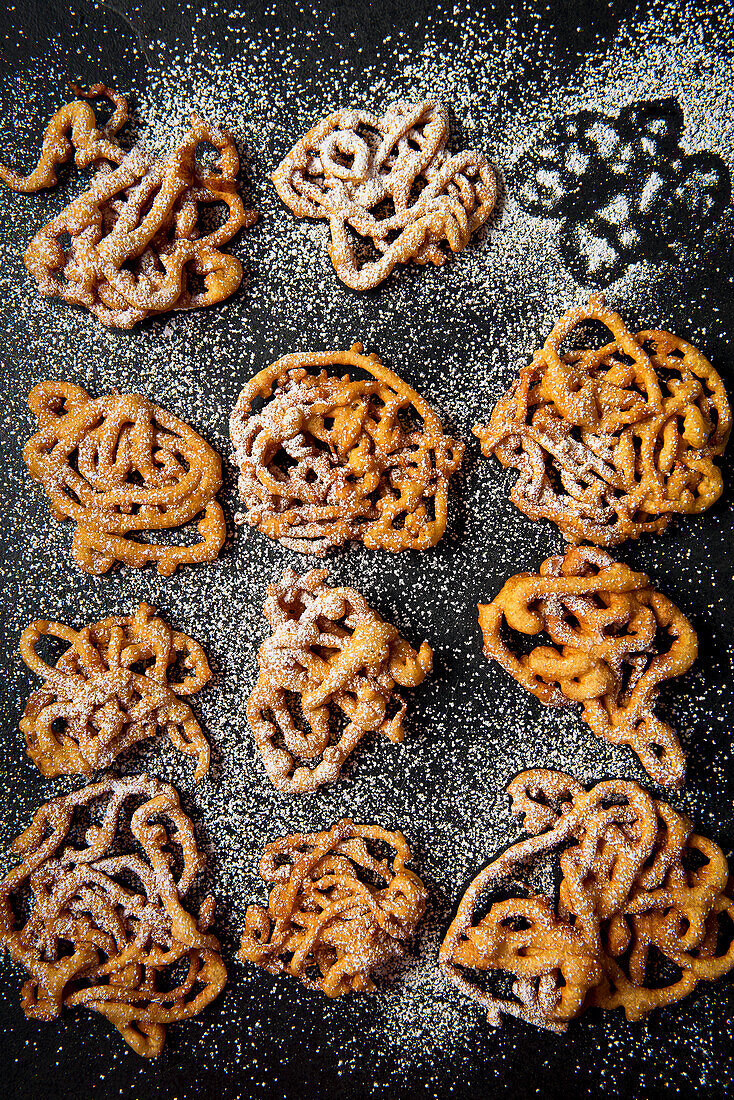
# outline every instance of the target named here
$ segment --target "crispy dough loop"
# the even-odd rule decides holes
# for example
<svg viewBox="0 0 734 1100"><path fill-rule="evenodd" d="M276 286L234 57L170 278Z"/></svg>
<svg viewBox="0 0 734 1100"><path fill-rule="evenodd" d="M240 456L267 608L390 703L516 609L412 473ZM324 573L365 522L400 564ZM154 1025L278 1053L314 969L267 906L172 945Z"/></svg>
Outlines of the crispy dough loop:
<svg viewBox="0 0 734 1100"><path fill-rule="evenodd" d="M230 432L240 473L239 492L247 510L240 518L295 551L320 555L351 540L394 552L434 546L442 536L446 527L449 478L459 467L465 446L445 435L436 413L414 390L384 366L375 354L363 355L361 344L356 344L347 352L288 354L257 374L244 388L230 417ZM328 367L347 367L359 375L330 376Z"/></svg>
<svg viewBox="0 0 734 1100"><path fill-rule="evenodd" d="M664 786L681 787L685 771L685 759L675 731L653 713L660 684L689 670L698 653L697 636L689 621L672 602L652 588L649 577L613 560L606 552L590 547L577 547L543 561L539 574L521 573L509 579L490 605L479 605L479 622L484 636L484 655L499 662L506 671L548 707L581 703L583 717L595 734L614 744L631 746L652 779ZM503 638L508 628L530 636L544 632L554 645L537 645L529 654L517 656Z"/></svg>
<svg viewBox="0 0 734 1100"><path fill-rule="evenodd" d="M72 552L78 567L91 574L105 574L117 561L136 568L155 562L161 576L170 576L180 564L215 560L227 536L223 511L215 496L221 486L221 458L196 431L141 395L115 393L94 399L73 383L46 381L33 388L27 402L38 419L38 432L26 443L22 455L32 477L42 485L50 500L54 519L70 518L76 523ZM132 534L178 527L197 518L200 541L191 545L156 544L134 540Z"/></svg>
<svg viewBox="0 0 734 1100"><path fill-rule="evenodd" d="M386 278L397 264L410 263L443 265L446 258L445 245L453 252L461 251L494 210L497 194L495 173L484 155L471 149L451 156L445 147L449 136L449 116L441 101L394 102L381 117L360 110L344 109L333 113L305 134L284 159L271 178L280 197L297 216L329 221L331 238L328 251L339 279L354 290L374 288ZM379 258L371 261L357 257L350 238L352 233L369 242Z"/></svg>
<svg viewBox="0 0 734 1100"><path fill-rule="evenodd" d="M76 167L83 168L105 162L119 164L127 153L113 140L128 120L127 98L101 84L94 84L88 91L72 84L72 91L81 98L65 105L56 112L47 125L38 164L28 176L23 177L12 169L0 164L0 180L16 192L29 193L53 187L59 182L55 168L74 157ZM116 108L107 123L98 128L95 112L86 100L106 97Z"/></svg>
<svg viewBox="0 0 734 1100"><path fill-rule="evenodd" d="M204 869L204 859L198 849L191 821L181 808L175 788L153 777L143 776L108 779L44 803L12 847L23 860L0 881L0 943L30 975L22 990L22 1008L28 1017L49 1022L65 1008L83 1005L106 1016L136 1053L152 1058L161 1052L167 1024L196 1016L223 991L227 979L218 941L210 932L215 900L208 896L195 917L183 904L184 897ZM16 918L13 901L30 888L31 908L26 918ZM188 972L176 986L166 978L179 963L188 963Z"/></svg>
<svg viewBox="0 0 734 1100"><path fill-rule="evenodd" d="M190 128L179 145L170 155L158 158L136 147L128 154L111 140L127 118L126 99L98 84L83 96L105 95L115 103L116 111L103 129L97 129L93 109L81 99L61 109L49 123L39 164L27 179L0 167L0 179L16 190L32 191L56 184L55 166L69 159L75 147L77 164L103 163L89 187L34 236L25 254L25 265L36 279L41 293L91 310L105 326L127 329L156 313L205 307L225 300L240 286L243 272L239 259L221 250L241 228L253 225L257 212L245 209L237 184L240 158L231 135L192 114ZM224 223L207 233L200 228L201 207L222 203L228 211ZM213 172L197 161L197 147L203 142L216 146L220 158Z"/></svg>
<svg viewBox="0 0 734 1100"><path fill-rule="evenodd" d="M505 1014L558 1033L567 1029L568 1021L589 1007L624 1008L628 1020L638 1020L654 1009L682 1000L701 980L712 981L734 969L734 938L726 946L718 945L722 914L734 915L734 902L728 889L728 866L719 846L695 833L690 822L665 803L657 801L634 782L618 780L598 783L588 792L570 776L555 771L537 770L520 774L509 787L515 813L524 813L530 837L514 844L479 873L466 892L440 949L440 965L453 984L487 1009L490 1022L499 1027ZM517 877L521 868L558 852L562 878L557 908L542 894L492 902L488 912L485 899L492 888L511 880L518 889L524 889ZM470 979L470 971L505 971L514 975L513 998L500 998L478 988ZM663 984L651 980L658 955L679 970Z"/></svg>
<svg viewBox="0 0 734 1100"><path fill-rule="evenodd" d="M40 620L25 628L20 639L20 655L28 667L46 682L30 696L20 723L30 757L47 778L64 774L90 774L93 770L110 766L121 753L142 740L166 733L178 751L196 758L195 781L199 781L209 769L210 747L190 707L179 696L197 693L212 676L204 651L195 640L170 628L147 604L141 603L134 617L115 616L90 625L77 632L64 624ZM43 637L56 637L69 645L52 667L44 662L35 649ZM185 672L175 680L179 667Z"/></svg>
<svg viewBox="0 0 734 1100"><path fill-rule="evenodd" d="M352 588L327 586L328 570L313 570L301 576L287 568L281 581L268 586L264 612L273 632L259 650L259 677L247 703L247 716L269 778L279 790L289 793L307 793L336 780L347 757L368 732L379 731L395 743L404 740L403 719L407 707L397 688L418 686L432 669L432 649L425 641L417 652ZM296 756L307 762L298 766Z"/></svg>
<svg viewBox="0 0 734 1100"><path fill-rule="evenodd" d="M406 954L405 944L414 933L426 907L427 892L421 880L404 865L412 856L401 832L390 832L379 827L354 825L349 819L342 819L328 831L288 836L266 844L259 871L264 881L272 886L267 907L254 903L247 908L238 959L262 967L273 974L287 974L333 998L349 992L373 992L376 988L373 979L374 970ZM385 859L373 854L375 842L392 850Z"/></svg>
<svg viewBox="0 0 734 1100"><path fill-rule="evenodd" d="M560 319L541 350L496 405L488 425L474 427L486 456L494 454L502 465L520 472L510 495L516 506L533 520L551 519L571 543L586 541L602 546L613 546L646 533L659 533L676 514L696 514L710 508L721 496L724 481L714 459L723 454L731 431L732 416L723 382L712 366L695 347L674 335L656 330L630 334L620 317L606 307L602 296L592 296L587 306L579 306ZM614 339L601 348L562 353L561 346L578 325L590 320L602 322Z"/></svg>

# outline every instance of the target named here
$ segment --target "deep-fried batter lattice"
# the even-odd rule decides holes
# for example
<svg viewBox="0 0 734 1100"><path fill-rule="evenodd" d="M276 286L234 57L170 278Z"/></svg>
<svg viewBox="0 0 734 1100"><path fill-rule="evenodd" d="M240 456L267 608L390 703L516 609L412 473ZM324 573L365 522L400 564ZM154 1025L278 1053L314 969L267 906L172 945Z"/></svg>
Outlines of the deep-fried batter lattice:
<svg viewBox="0 0 734 1100"><path fill-rule="evenodd" d="M425 910L427 893L420 879L404 865L412 856L402 832L390 832L375 826L355 825L345 818L325 832L293 835L267 843L259 869L264 882L272 884L267 908L254 903L248 907L238 957L276 974L286 973L332 997L351 992L374 992L373 971L405 953L405 942L412 936ZM383 860L369 851L375 842L395 850Z"/></svg>
<svg viewBox="0 0 734 1100"><path fill-rule="evenodd" d="M176 149L163 159L136 149L127 154L110 140L126 116L125 99L100 86L95 86L118 104L118 110L102 132L95 127L93 110L81 100L66 106L50 121L38 167L25 179L5 170L0 178L17 190L34 190L57 182L53 166L67 159L76 145L77 163L104 162L89 188L35 235L24 258L43 295L57 296L93 311L104 325L127 329L150 315L171 310L193 309L219 302L230 296L242 282L242 266L237 258L220 250L240 228L251 225L257 214L245 209L237 188L239 157L232 137L192 114L190 129ZM229 212L224 224L201 235L199 205L224 204ZM221 155L214 172L196 161L197 146L204 141L216 147Z"/></svg>
<svg viewBox="0 0 734 1100"><path fill-rule="evenodd" d="M183 900L205 866L189 819L180 806L178 794L169 784L144 775L103 781L49 801L37 810L29 827L14 841L13 848L24 860L0 881L0 943L30 975L22 989L22 1007L27 1017L49 1022L65 1008L83 1005L106 1016L136 1053L155 1058L163 1047L167 1024L196 1016L223 991L227 979L218 941L208 930L213 919L214 897L207 897L196 916L183 907ZM28 916L16 916L15 907L29 900Z"/></svg>
<svg viewBox="0 0 734 1100"><path fill-rule="evenodd" d="M292 550L319 555L350 540L361 540L367 547L396 551L434 546L445 532L449 477L459 467L465 445L445 436L436 413L412 388L383 366L377 355L362 355L362 344L354 344L350 351L288 354L257 374L243 390L230 418L230 432L240 473L239 491L248 511L241 518ZM330 377L326 368L347 366L370 377ZM263 404L260 411L253 411L254 403Z"/></svg>
<svg viewBox="0 0 734 1100"><path fill-rule="evenodd" d="M28 753L44 775L85 774L110 765L120 753L140 741L165 732L179 751L196 758L195 780L201 779L208 769L211 750L189 706L177 696L197 693L212 676L205 653L195 640L172 629L144 602L133 617L114 616L76 631L64 624L39 620L22 631L19 653L28 667L46 682L31 695L19 725L25 735ZM41 638L51 636L69 644L54 666L45 663L35 650Z"/></svg>
<svg viewBox="0 0 734 1100"><path fill-rule="evenodd" d="M686 762L675 731L653 713L660 683L688 670L697 656L697 637L690 623L672 602L652 588L649 577L611 559L604 551L580 546L542 562L539 574L522 573L510 578L490 605L479 605L479 621L484 637L484 654L498 661L517 681L546 705L559 706L581 702L583 718L595 733L614 744L627 744L635 751L649 775L663 786L681 786ZM507 627L531 636L545 632L554 646L539 645L526 656L516 656L501 637Z"/></svg>
<svg viewBox="0 0 734 1100"><path fill-rule="evenodd" d="M56 520L74 520L73 557L80 569L98 575L109 570L116 561L138 568L153 561L161 575L170 576L179 564L215 560L227 536L223 511L215 496L221 485L221 458L191 427L140 395L114 393L93 400L84 389L71 383L46 381L33 388L27 402L38 419L39 431L27 442L22 455L32 477L42 485L50 499L52 515ZM202 514L197 526L201 542L179 546L144 542L128 537L135 533L180 527Z"/></svg>
<svg viewBox="0 0 734 1100"><path fill-rule="evenodd" d="M690 993L700 980L715 980L734 968L734 939L720 918L734 918L734 901L727 887L728 865L717 844L694 833L691 823L665 803L657 801L634 782L618 780L598 783L588 792L568 774L538 769L520 774L509 787L514 813L525 814L525 828L533 835L509 848L475 878L463 898L440 950L440 963L452 983L487 1009L491 1024L500 1025L503 1013L560 1033L571 1019L589 1007L624 1008L628 1020L638 1020L656 1008L675 1003ZM521 867L562 848L559 861L562 874L557 910L543 894L494 902L484 917L477 915L491 886L513 880ZM471 983L466 971L500 970L514 974L513 999L493 996ZM675 967L675 977L660 970L660 960ZM723 930L729 946L718 943Z"/></svg>
<svg viewBox="0 0 734 1100"><path fill-rule="evenodd" d="M432 650L425 641L417 652L352 588L327 586L327 570L313 570L302 576L287 568L280 582L268 585L264 613L274 633L259 648L259 678L248 701L247 716L269 777L277 789L291 793L306 793L338 778L343 762L368 731L379 731L395 742L403 741L403 718L407 707L396 686L413 687L421 683L432 667ZM296 764L295 757L308 761L320 758L315 767Z"/></svg>
<svg viewBox="0 0 734 1100"><path fill-rule="evenodd" d="M574 308L557 323L545 344L495 407L488 425L474 428L486 456L494 454L503 465L520 471L510 497L530 519L551 519L569 541L612 546L646 532L661 532L676 514L698 514L713 505L723 492L722 474L713 460L724 452L733 420L721 378L700 352L680 338L661 331L628 332L619 316L606 308L601 297L593 296L586 307ZM578 325L589 320L601 321L612 333L613 341L597 349L561 353L561 344Z"/></svg>
<svg viewBox="0 0 734 1100"><path fill-rule="evenodd" d="M329 221L332 238L328 251L340 280L355 290L371 289L383 281L398 263L443 264L446 258L445 243L455 253L464 248L474 232L486 222L496 203L496 176L484 155L471 149L452 155L445 149L450 127L446 108L439 101L395 102L381 117L356 109L343 109L329 116L302 137L271 176L280 198L297 216ZM370 261L356 257L349 234L371 243L378 258Z"/></svg>

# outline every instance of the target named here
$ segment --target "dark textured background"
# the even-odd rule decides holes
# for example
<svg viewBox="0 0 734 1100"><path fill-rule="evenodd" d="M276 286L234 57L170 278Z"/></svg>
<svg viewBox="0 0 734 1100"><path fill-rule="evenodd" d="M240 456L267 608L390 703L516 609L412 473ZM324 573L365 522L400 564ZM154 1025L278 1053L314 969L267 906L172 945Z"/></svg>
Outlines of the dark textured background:
<svg viewBox="0 0 734 1100"><path fill-rule="evenodd" d="M732 982L701 987L690 1000L632 1026L621 1019L603 1029L593 1014L573 1025L565 1038L537 1033L510 1019L499 1033L480 1019L452 1052L420 1053L409 1072L397 1071L383 1051L364 1045L357 1063L340 1070L339 1052L366 1018L379 1027L380 1001L325 1006L317 996L258 975L244 986L233 966L223 1027L218 1003L206 1011L203 1024L218 1053L204 1065L190 1056L184 1025L170 1029L166 1051L155 1064L144 1063L128 1050L110 1060L110 1049L122 1045L100 1017L76 1011L47 1026L25 1020L18 1005L19 973L4 965L6 988L0 1000L0 1091L14 1097L94 1096L391 1097L579 1096L725 1096L730 1086ZM625 546L620 555L633 566L647 569L692 618L700 634L701 652L695 675L672 686L667 703L690 750L687 794L701 827L730 853L734 831L729 744L733 710L729 662L733 641L731 515L726 501L695 522L678 525L663 537ZM528 523L502 498L495 514L480 521L455 499L453 529L435 553L436 568L457 578L450 599L437 584L410 639L435 638L443 677L430 697L438 707L442 690L465 717L465 727L453 739L451 752L468 753L463 785L453 777L434 796L453 803L459 820L482 813L473 793L486 778L475 763L483 721L495 721L500 750L504 708L518 693L477 661L471 676L448 659L453 649L479 644L472 606L498 588L497 576L532 566L560 546L555 531L528 532ZM187 42L194 17L180 2L63 3L19 3L2 16L2 154L13 150L13 80L28 65L66 57L69 77L88 84L115 73L119 85L143 92L157 63L156 41ZM200 50L216 42L225 58L238 52L236 22L287 38L304 86L317 85L321 60L337 49L346 73L377 54L385 34L402 27L418 49L426 13L433 12L432 31L456 40L457 27L450 10L420 3L281 5L241 2L212 5L207 20L197 20ZM554 5L526 11L496 3L496 20L526 29L526 44L503 93L508 109L551 70L560 86L574 74L582 57L646 15L643 4L615 2ZM1 512L10 529L2 594L22 599L28 621L36 611L35 580L48 567L51 551L44 541L30 557L14 513L37 515L47 531L47 507L24 478L18 452L31 427L15 372L28 338L21 321L0 301L4 351L7 468L12 474ZM700 345L724 375L732 380L734 312L730 234L723 233L671 291L665 310L670 331L701 332ZM297 316L258 315L244 294L204 318L186 318L194 343L202 325L222 339L239 384L248 376L244 353L255 349L261 365L290 348L303 327ZM433 370L466 333L501 342L502 301L492 326L455 306L398 318L379 345L389 365L400 371L400 353L412 335L425 354L419 382L430 389ZM4 821L20 827L28 815L16 807L15 791L27 805L43 798L44 783L23 753L16 722L33 681L16 658L17 631L5 629L2 640L6 670L1 766L6 769ZM159 583L146 572L142 581L123 570L100 581L69 574L68 598L74 622L86 607L102 612L124 601L128 585L155 587L157 604L166 612L166 587L185 603L184 579ZM368 592L387 612L398 606L406 590L415 598L424 580L413 555L404 555ZM418 856L431 847L430 828L406 824L415 777L407 772L402 791L385 793L388 817L415 839ZM224 568L232 570L249 554L260 554L267 575L285 562L272 545L239 540L227 550ZM234 384L222 411L212 395L205 432L226 453L226 414L238 387ZM477 484L498 481L497 470L474 460L478 449L472 444L467 464L465 501L476 499ZM36 82L36 132L61 102L56 82ZM388 283L374 294L352 298L361 324L367 324L392 290ZM156 321L131 334L121 382L133 376L136 340L150 339L166 322ZM115 363L103 364L98 346L89 349L88 381L115 379ZM257 1060L237 1043L237 1020L244 1031L259 1027ZM460 890L440 882L432 884L445 914L452 912ZM626 306L629 325L648 325L645 301ZM247 310L247 347L239 329L229 330L228 318ZM479 848L458 877L466 881L489 853ZM206 621L193 633L221 655L222 640L207 636ZM531 307L508 289L507 310L516 315ZM707 704L688 710L685 694L699 691ZM380 776L379 766L360 760L363 777ZM420 726L422 702L416 692L414 724ZM206 392L209 368L203 363L199 383ZM629 755L619 755L620 767L635 770ZM11 499L17 485L24 486L22 502ZM323 334L314 333L313 345L326 346ZM535 721L539 710L529 701L527 713ZM16 256L17 279L26 277ZM184 800L195 809L195 792Z"/></svg>

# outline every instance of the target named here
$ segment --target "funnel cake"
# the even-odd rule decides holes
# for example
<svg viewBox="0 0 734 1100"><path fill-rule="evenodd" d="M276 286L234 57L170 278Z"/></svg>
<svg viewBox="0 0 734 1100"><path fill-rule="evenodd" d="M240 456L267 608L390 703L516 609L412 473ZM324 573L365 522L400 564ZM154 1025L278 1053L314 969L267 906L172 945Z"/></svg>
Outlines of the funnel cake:
<svg viewBox="0 0 734 1100"><path fill-rule="evenodd" d="M328 116L302 137L271 176L278 194L297 217L329 221L331 236L328 252L339 277L347 286L359 291L375 287L387 277L398 263L444 264L446 244L453 253L464 249L474 232L487 221L496 203L496 174L484 155L471 149L452 155L445 149L449 134L448 111L440 101L396 102L381 117L362 110L342 109ZM369 261L354 253L353 234L364 248L369 241L377 258Z"/></svg>
<svg viewBox="0 0 734 1100"><path fill-rule="evenodd" d="M611 547L647 532L662 532L675 514L695 514L710 508L722 494L723 482L714 458L723 454L730 433L732 417L723 382L709 362L692 345L671 334L655 330L630 334L619 316L608 309L600 296L592 296L587 306L576 307L559 320L542 349L497 404L488 425L474 427L486 456L494 454L503 466L517 468L519 475L510 495L517 507L532 519L552 519L571 543L584 541ZM601 348L563 353L560 346L576 327L589 320L601 322L614 338Z"/></svg>
<svg viewBox="0 0 734 1100"><path fill-rule="evenodd" d="M427 893L420 879L404 865L412 856L401 832L389 832L376 826L356 825L344 818L328 831L284 837L267 844L259 867L262 879L272 886L267 907L256 904L248 906L238 959L256 964L274 974L286 973L333 998L349 992L373 992L376 988L371 975L377 968L405 955L405 942L413 935L426 907ZM373 854L375 843L392 850L384 860Z"/></svg>
<svg viewBox="0 0 734 1100"><path fill-rule="evenodd" d="M19 726L25 735L28 753L44 775L83 774L111 765L119 754L138 742L165 733L179 751L196 758L196 782L208 771L210 748L189 706L178 696L196 694L212 676L204 651L195 640L170 628L147 604L141 603L134 617L114 616L76 631L62 623L38 620L22 632L19 651L26 665L46 682L29 699ZM45 662L35 650L43 636L58 639L69 645L53 667Z"/></svg>
<svg viewBox="0 0 734 1100"><path fill-rule="evenodd" d="M688 620L672 602L652 588L649 577L613 560L602 550L580 546L542 562L539 574L522 573L510 578L490 605L479 605L479 622L484 636L484 655L499 662L518 682L548 707L582 703L582 716L594 733L614 744L630 745L648 773L660 785L678 787L684 782L685 759L675 731L653 713L660 684L689 670L698 653L696 634ZM544 632L553 644L536 646L527 656L516 656L503 637L509 629L531 636Z"/></svg>
<svg viewBox="0 0 734 1100"><path fill-rule="evenodd" d="M727 885L728 865L720 847L695 833L690 822L664 802L655 800L635 782L616 780L598 783L588 792L571 776L555 771L533 770L520 774L508 787L514 814L524 814L528 838L514 844L476 876L464 896L439 952L442 970L457 987L488 1010L490 1023L498 1027L506 1014L551 1031L565 1032L569 1021L588 1008L624 1009L627 1019L636 1022L654 1009L681 1001L701 981L713 981L734 969L734 942L731 935L734 900ZM526 889L516 876L522 867L558 852L561 878L557 907L544 895L529 895L492 902L488 910L484 899L493 887ZM513 999L493 996L470 981L471 971L503 971L514 975Z"/></svg>
<svg viewBox="0 0 734 1100"><path fill-rule="evenodd" d="M338 778L344 761L368 731L379 731L395 743L404 740L403 719L407 707L396 687L414 687L421 683L432 668L432 650L425 641L417 652L352 588L327 586L327 570L313 570L302 576L287 568L280 582L268 585L264 613L274 633L259 648L259 677L247 703L247 716L268 775L275 787L287 793L306 793ZM314 768L296 763L296 756L306 761L319 759Z"/></svg>
<svg viewBox="0 0 734 1100"><path fill-rule="evenodd" d="M230 419L230 432L240 473L239 492L248 511L240 518L290 549L320 555L353 539L369 547L397 551L434 546L445 532L449 478L459 467L465 445L444 435L440 420L425 400L382 363L376 354L363 355L361 344L354 344L350 351L288 354L257 374L242 391ZM336 378L327 372L332 367L349 367L351 372Z"/></svg>
<svg viewBox="0 0 734 1100"><path fill-rule="evenodd" d="M37 810L30 825L12 844L22 861L0 883L0 943L30 975L21 992L25 1016L46 1022L58 1017L64 1007L85 1006L105 1016L137 1054L153 1058L161 1052L168 1024L196 1016L223 991L227 978L218 940L208 931L213 918L214 897L206 897L195 916L183 901L205 867L191 824L173 787L147 775L103 781L49 801ZM15 906L29 894L28 915L16 916Z"/></svg>
<svg viewBox="0 0 734 1100"><path fill-rule="evenodd" d="M51 501L52 516L59 521L70 517L76 524L73 541L73 558L79 567L92 575L106 573L116 561L138 568L152 561L162 576L170 576L179 564L215 560L227 536L223 511L215 496L221 485L221 459L205 440L186 424L140 395L113 393L93 400L83 388L71 383L46 381L33 388L27 402L38 419L39 431L26 444L22 455L32 477L42 485ZM201 540L191 545L154 544L133 539L132 534L180 527L202 514L196 526Z"/></svg>
<svg viewBox="0 0 734 1100"><path fill-rule="evenodd" d="M75 148L77 165L102 164L88 189L36 234L25 253L25 265L37 280L41 294L88 308L108 327L130 328L152 314L205 307L228 298L241 284L242 268L239 259L221 250L240 228L252 225L257 214L245 209L237 188L239 157L232 137L192 114L191 126L177 149L162 159L136 148L127 154L113 140L128 114L124 98L98 84L85 96L106 95L118 106L107 127L97 129L92 108L82 100L66 105L49 122L38 166L27 178L3 168L0 176L8 186L25 192L56 184L55 166L69 159ZM222 203L228 210L222 225L202 234L199 207ZM197 146L204 141L219 150L217 169L213 171L196 161Z"/></svg>

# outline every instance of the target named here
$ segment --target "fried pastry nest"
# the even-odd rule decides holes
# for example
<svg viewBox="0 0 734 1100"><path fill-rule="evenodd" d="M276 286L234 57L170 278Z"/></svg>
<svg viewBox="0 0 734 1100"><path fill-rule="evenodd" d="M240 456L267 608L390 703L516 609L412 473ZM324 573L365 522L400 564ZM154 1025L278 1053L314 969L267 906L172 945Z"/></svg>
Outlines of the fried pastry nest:
<svg viewBox="0 0 734 1100"><path fill-rule="evenodd" d="M401 832L389 832L376 826L355 825L345 818L327 831L283 837L266 845L259 869L264 882L272 885L267 907L256 904L248 906L238 959L256 964L274 974L286 973L333 998L348 992L374 992L373 972L405 954L405 943L413 935L426 907L427 893L420 879L404 865L412 856ZM376 843L393 850L384 859L373 853Z"/></svg>
<svg viewBox="0 0 734 1100"><path fill-rule="evenodd" d="M607 309L601 296L591 296L588 306L573 309L556 324L544 346L497 404L488 425L474 427L486 456L494 454L503 466L517 468L519 475L510 495L517 507L532 519L552 519L569 541L613 546L647 532L662 532L675 514L697 514L711 507L722 494L723 482L715 458L723 454L730 433L732 417L723 382L709 362L691 344L661 330L630 333L618 315ZM574 329L586 321L598 321L610 331L614 339L600 348L562 352L561 345Z"/></svg>
<svg viewBox="0 0 734 1100"><path fill-rule="evenodd" d="M624 1008L628 1020L638 1020L656 1008L675 1003L690 993L700 980L712 981L734 969L734 900L727 885L728 865L717 844L695 833L690 822L664 802L657 801L634 782L617 780L598 783L588 792L571 776L556 771L532 770L520 774L509 786L513 812L524 815L529 838L516 843L479 873L466 892L440 949L441 968L456 986L487 1009L491 1024L500 1025L503 1013L558 1033L586 1008ZM517 873L523 867L549 855L558 850L561 878L557 907L543 894L496 900L487 908L484 898L493 887L521 888ZM471 971L503 971L514 975L513 999L494 996L470 980Z"/></svg>
<svg viewBox="0 0 734 1100"><path fill-rule="evenodd" d="M398 263L443 264L446 258L445 244L455 253L463 249L475 231L487 221L496 203L496 174L484 155L471 149L452 155L446 150L450 122L445 106L435 99L418 102L396 102L381 116L357 109L342 109L332 114L305 133L271 176L280 198L298 217L329 221L331 238L328 251L339 279L354 290L374 288L388 276ZM370 246L375 259L366 259L363 254ZM352 242L357 235L357 255Z"/></svg>
<svg viewBox="0 0 734 1100"><path fill-rule="evenodd" d="M582 716L594 733L612 743L631 746L652 779L664 786L682 786L686 761L674 730L654 714L659 684L690 669L698 653L697 636L688 620L670 600L653 589L647 576L611 559L606 552L590 547L578 547L542 562L539 574L521 573L509 579L491 604L478 606L486 656L499 662L511 676L547 706L582 704ZM515 655L503 636L508 628L531 637L544 632L554 645L538 645L527 655Z"/></svg>
<svg viewBox="0 0 734 1100"><path fill-rule="evenodd" d="M114 616L76 631L62 623L38 620L22 632L19 651L26 665L46 683L29 697L20 723L31 758L44 775L85 774L110 765L124 751L139 741L165 733L179 751L196 758L195 780L201 779L209 768L210 747L190 707L178 696L196 694L212 676L204 651L195 640L170 628L147 604L141 603L134 617ZM58 639L69 645L53 666L46 663L35 649L44 636Z"/></svg>
<svg viewBox="0 0 734 1100"><path fill-rule="evenodd" d="M369 547L397 551L434 546L445 532L449 478L459 467L465 445L444 435L440 420L428 404L374 355L362 355L362 344L354 344L350 351L286 355L256 375L242 391L230 419L230 432L240 473L239 490L247 511L241 518L292 550L320 555L353 539ZM351 367L341 378L328 375L327 367Z"/></svg>
<svg viewBox="0 0 734 1100"><path fill-rule="evenodd" d="M281 581L268 586L264 612L273 632L259 650L259 677L247 703L247 716L269 778L277 789L290 793L306 793L338 778L344 761L368 731L379 731L395 743L404 740L403 719L407 707L396 688L418 686L432 669L432 649L425 641L417 653L394 627L384 621L354 588L327 586L328 570L313 570L301 576L287 568ZM307 762L318 760L313 768Z"/></svg>
<svg viewBox="0 0 734 1100"><path fill-rule="evenodd" d="M223 991L227 979L218 941L209 931L214 909L214 897L205 898L195 917L182 903L205 866L190 822L173 787L147 775L106 780L52 800L38 808L30 825L12 844L22 860L0 883L0 943L30 975L22 989L22 1007L27 1017L49 1022L64 1008L83 1005L106 1016L136 1053L152 1058L161 1052L167 1024L196 1016Z"/></svg>
<svg viewBox="0 0 734 1100"><path fill-rule="evenodd" d="M130 328L152 314L208 306L228 298L242 283L242 267L238 258L221 250L240 229L252 225L257 213L245 209L237 185L239 158L232 136L192 114L191 127L175 150L166 157L156 157L137 148L127 154L114 139L128 118L126 98L100 84L85 92L74 86L75 93L84 97L62 107L48 123L38 165L26 178L0 165L0 179L16 191L28 192L54 186L58 181L55 168L73 155L79 168L94 164L98 169L90 187L33 237L24 259L42 294L88 308L108 327ZM103 96L112 101L116 109L106 125L99 129L93 109L85 100ZM226 221L206 233L201 229L201 207L226 206ZM220 155L214 171L197 161L197 148L202 142L214 146Z"/></svg>
<svg viewBox="0 0 734 1100"><path fill-rule="evenodd" d="M32 477L42 485L51 501L52 516L59 521L70 517L76 524L73 541L73 557L79 567L92 575L105 573L118 561L136 568L153 561L161 575L170 576L179 564L215 560L227 536L223 509L214 497L221 486L221 458L191 427L140 395L114 393L94 399L82 388L71 383L47 381L35 386L27 401L38 420L38 432L26 443L22 455ZM156 544L133 539L132 534L180 527L202 514L196 527L202 539L193 545Z"/></svg>

